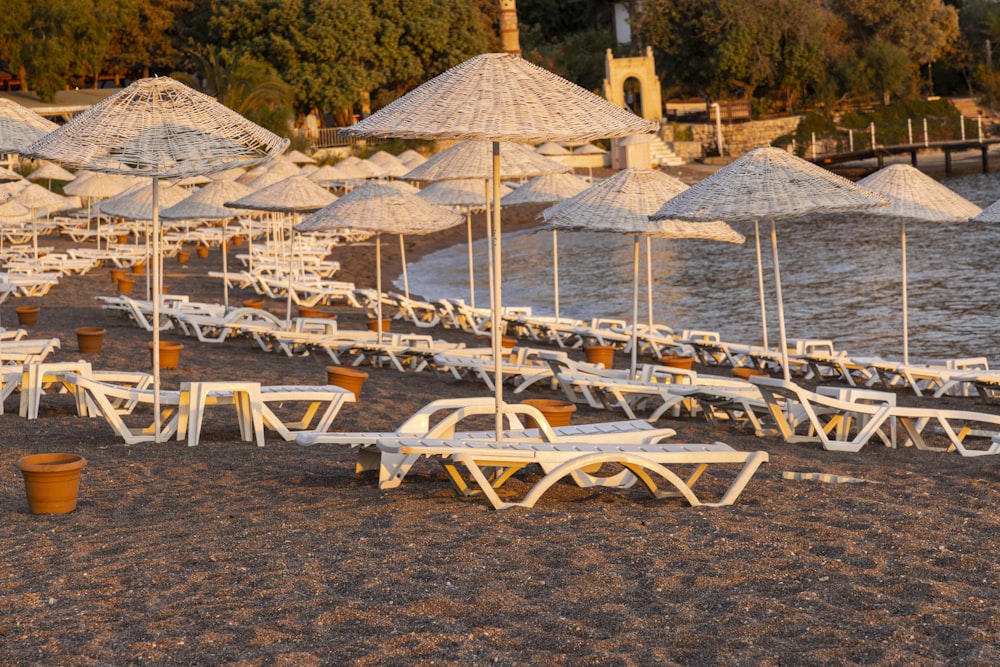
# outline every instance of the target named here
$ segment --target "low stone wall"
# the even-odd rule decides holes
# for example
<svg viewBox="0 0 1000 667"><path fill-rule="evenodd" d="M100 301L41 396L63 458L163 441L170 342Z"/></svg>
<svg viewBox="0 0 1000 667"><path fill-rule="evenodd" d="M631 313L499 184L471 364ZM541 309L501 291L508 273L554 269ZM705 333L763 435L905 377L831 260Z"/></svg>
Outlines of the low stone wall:
<svg viewBox="0 0 1000 667"><path fill-rule="evenodd" d="M800 115L782 118L722 125L724 148L726 155L741 155L755 148L770 145L775 138L794 132L800 120ZM665 125L661 134L665 142L672 145L673 149L686 160L694 159L705 156L708 150L714 149L716 128L715 123L691 124L674 123ZM683 137L686 141L674 141L677 136ZM696 154L695 147L700 147L700 153Z"/></svg>

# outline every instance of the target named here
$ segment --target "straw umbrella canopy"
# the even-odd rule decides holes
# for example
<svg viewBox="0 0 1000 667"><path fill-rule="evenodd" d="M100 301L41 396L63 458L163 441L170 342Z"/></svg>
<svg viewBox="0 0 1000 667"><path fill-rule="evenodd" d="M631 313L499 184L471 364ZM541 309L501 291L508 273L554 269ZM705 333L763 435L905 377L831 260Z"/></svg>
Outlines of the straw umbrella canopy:
<svg viewBox="0 0 1000 667"><path fill-rule="evenodd" d="M92 199L105 199L118 194L133 186L137 182L135 178L128 176L98 172L84 171L86 172L78 172L76 179L63 187L64 193Z"/></svg>
<svg viewBox="0 0 1000 667"><path fill-rule="evenodd" d="M472 244L472 228L471 215L473 211L486 209L485 186L485 180L469 178L440 181L431 184L418 191L421 197L435 204L454 207L462 209L466 217L468 262L470 298L469 302L470 306L475 307L475 283ZM508 185L501 184L501 198L513 191Z"/></svg>
<svg viewBox="0 0 1000 667"><path fill-rule="evenodd" d="M153 311L154 322L158 322L162 289L158 195L159 179L177 179L197 174L208 174L239 166L248 167L271 159L285 150L290 142L249 121L212 98L167 77L141 79L95 105L59 128L30 145L25 152L26 157L47 159L72 167L108 173L150 177L153 185L152 224L155 263ZM153 327L153 353L155 441L161 441L160 416L159 327Z"/></svg>
<svg viewBox="0 0 1000 667"><path fill-rule="evenodd" d="M484 54L472 58L432 79L389 105L341 132L350 136L376 136L424 139L461 139L493 142L492 182L494 190L492 201L499 202L502 157L501 142L587 141L604 137L622 137L640 133L654 133L658 124L647 121L548 71L512 54ZM500 318L502 304L500 244L501 224L500 206L494 206L492 230L492 338L495 363L496 432L499 439L502 429L502 392Z"/></svg>
<svg viewBox="0 0 1000 667"><path fill-rule="evenodd" d="M213 182L213 179L205 175L192 175L176 181L175 185L186 187L195 187L209 184Z"/></svg>
<svg viewBox="0 0 1000 667"><path fill-rule="evenodd" d="M756 226L761 217L770 219L772 252L779 321L780 351L785 379L790 379L775 220L800 217L823 212L863 210L887 204L886 199L839 176L780 149L766 147L753 150L669 200L652 216L653 220L673 219L695 221L723 220L728 222L753 221ZM758 233L757 252L758 274L763 328L767 345L762 270Z"/></svg>
<svg viewBox="0 0 1000 667"><path fill-rule="evenodd" d="M433 182L455 179L478 179L482 190L477 207L486 207L489 220L489 181L493 176L493 149L490 141L464 141L434 155L402 177L405 180ZM509 178L528 178L545 173L569 172L571 168L540 155L528 146L504 141L500 146L500 173ZM467 209L468 260L470 280L470 305L475 308L474 270L472 244L471 209ZM487 237L492 239L492 234L488 226Z"/></svg>
<svg viewBox="0 0 1000 667"><path fill-rule="evenodd" d="M333 203L311 215L296 227L297 231L304 232L325 230L345 227L373 231L376 237L376 290L379 296L377 303L377 332L381 338L382 314L381 305L382 299L380 237L381 233L414 234L426 234L445 229L460 223L462 219L459 214L447 208L433 204L411 192L407 192L393 183L369 181L356 188Z"/></svg>
<svg viewBox="0 0 1000 667"><path fill-rule="evenodd" d="M665 238L701 238L734 243L743 243L745 238L722 221L699 222L663 221L650 221L649 217L666 201L687 189L687 185L675 178L654 169L624 169L613 176L587 188L575 196L543 211L541 216L552 229L613 232L634 235L633 260L633 298L631 358L631 371L635 373L637 352L639 238L644 236L648 239L654 236ZM647 290L653 291L651 283Z"/></svg>
<svg viewBox="0 0 1000 667"><path fill-rule="evenodd" d="M368 161L382 168L388 176L398 178L412 169L408 166L397 157L385 151L378 151L367 158Z"/></svg>
<svg viewBox="0 0 1000 667"><path fill-rule="evenodd" d="M273 178L275 177L279 180L292 176L299 175L299 167L293 162L282 156L249 170L236 178L238 182L248 185L266 173ZM270 182L277 182L275 179Z"/></svg>
<svg viewBox="0 0 1000 667"><path fill-rule="evenodd" d="M293 217L293 230L300 214L314 212L336 201L337 197L320 186L301 176L292 176L255 192L225 203L226 207L237 209L249 209L272 212L291 213ZM288 296L286 310L286 321L289 326L291 322L293 267L293 234L289 232L289 245Z"/></svg>
<svg viewBox="0 0 1000 667"><path fill-rule="evenodd" d="M566 173L550 173L537 176L515 189L509 194L501 198L501 206L536 204L553 204L567 199L576 195L585 190L589 186L586 182L572 174ZM554 309L556 321L560 318L559 300L558 243L558 230L553 226L552 231L553 275L554 287Z"/></svg>
<svg viewBox="0 0 1000 667"><path fill-rule="evenodd" d="M572 154L570 150L555 142L546 142L534 148L536 152L542 155L551 157L554 156L564 156Z"/></svg>
<svg viewBox="0 0 1000 667"><path fill-rule="evenodd" d="M11 170L4 167L0 167L0 183L5 183L18 181L23 180L23 176Z"/></svg>
<svg viewBox="0 0 1000 667"><path fill-rule="evenodd" d="M1000 222L1000 199L999 201L994 202L982 210L981 212L970 219L972 222L989 223L996 223Z"/></svg>
<svg viewBox="0 0 1000 667"><path fill-rule="evenodd" d="M14 153L23 154L30 145L58 128L57 124L41 116L35 112L6 98L0 98L0 153Z"/></svg>
<svg viewBox="0 0 1000 667"><path fill-rule="evenodd" d="M284 155L286 158L297 165L310 164L316 164L316 160L298 150L293 150Z"/></svg>
<svg viewBox="0 0 1000 667"><path fill-rule="evenodd" d="M594 155L601 154L599 155L607 154L607 151L593 144L588 142L571 151L576 155Z"/></svg>
<svg viewBox="0 0 1000 667"><path fill-rule="evenodd" d="M912 166L904 164L894 164L883 168L860 180L858 184L889 199L889 205L874 209L870 212L877 215L899 218L901 231L901 271L902 293L903 344L904 365L909 363L906 235L906 219L933 222L965 222L982 213L982 209Z"/></svg>
<svg viewBox="0 0 1000 667"><path fill-rule="evenodd" d="M225 202L249 195L253 192L250 188L235 181L211 181L209 184L177 203L161 211L160 214L163 219L220 220L228 221L237 215L234 210L225 206ZM226 223L222 228L222 250L224 293L224 309L229 312L229 291L226 243Z"/></svg>
<svg viewBox="0 0 1000 667"><path fill-rule="evenodd" d="M52 181L68 182L75 180L76 176L59 165L46 161L41 166L34 170L28 175L28 179L33 181L48 180L50 190Z"/></svg>
<svg viewBox="0 0 1000 667"><path fill-rule="evenodd" d="M154 189L151 183L139 182L129 188L100 203L98 207L101 212L107 216L139 221L153 221L154 205L161 207L165 208L173 206L192 194L183 188L168 183L158 185L156 195L157 200L154 204Z"/></svg>
<svg viewBox="0 0 1000 667"><path fill-rule="evenodd" d="M408 167L412 169L423 163L428 159L413 149L408 149L396 157Z"/></svg>
<svg viewBox="0 0 1000 667"><path fill-rule="evenodd" d="M470 140L461 142L445 150L434 154L423 163L400 178L405 180L434 182L443 180L472 178L485 180L493 178L492 151L492 142ZM571 168L537 153L528 146L511 142L502 142L500 149L500 173L507 179L529 178L544 173L570 172Z"/></svg>

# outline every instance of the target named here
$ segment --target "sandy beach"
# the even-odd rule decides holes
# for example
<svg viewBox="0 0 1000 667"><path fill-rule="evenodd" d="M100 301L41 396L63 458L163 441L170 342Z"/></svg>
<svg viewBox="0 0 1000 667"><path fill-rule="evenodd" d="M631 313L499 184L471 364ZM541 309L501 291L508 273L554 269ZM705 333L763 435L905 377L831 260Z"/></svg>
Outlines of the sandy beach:
<svg viewBox="0 0 1000 667"><path fill-rule="evenodd" d="M693 508L679 500L653 500L641 490L589 490L559 483L532 509L493 511L482 498L458 497L434 461L421 461L398 489L380 492L371 474L354 475L354 451L338 446L301 447L270 434L264 449L242 441L230 409L210 410L197 448L178 442L124 446L102 420L77 417L69 396L45 396L37 421L19 418L15 394L0 417L4 455L0 481L0 663L14 665L406 665L410 664L585 665L993 665L1000 662L998 473L995 460L869 445L857 454L835 453L693 418L661 419L679 442L725 442L740 450L766 450L770 457L732 508ZM42 314L30 337L60 337L62 346L49 361L78 360L74 327L94 324L108 329L103 352L85 357L97 368L146 369L149 335L118 314L103 310L93 296L113 294L107 267L64 279L46 298L10 300L0 307L3 324L13 323L15 305L38 304ZM180 367L164 371L165 387L196 379L253 380L268 384L323 384L328 359L264 353L241 339L213 345L165 331L163 339L184 342ZM391 431L410 413L436 398L491 395L484 385L432 371L406 375L387 368L365 368L370 373L359 402L343 408L333 428L346 431ZM23 454L68 451L86 457L78 511L65 515L31 516L15 463ZM222 265L218 249L183 266L168 258L165 283L194 300L221 301L221 281L204 277ZM374 248L369 244L336 249L340 279L374 286ZM407 238L407 259L464 241L463 227L431 236ZM709 501L727 487L733 470L720 467L698 485ZM819 472L863 481L844 483L784 479L783 472ZM364 314L348 307L330 306L341 328L362 328ZM621 414L579 407L573 419L580 423L619 419ZM507 484L509 494L523 493L540 472L532 468ZM398 243L385 243L385 276L398 273ZM533 224L534 210L504 218L507 231ZM996 410L976 399L943 399L969 409ZM467 333L437 329L438 338L475 343ZM517 397L560 397L548 387ZM233 301L257 295L234 289ZM270 311L284 313L284 303L268 302Z"/></svg>

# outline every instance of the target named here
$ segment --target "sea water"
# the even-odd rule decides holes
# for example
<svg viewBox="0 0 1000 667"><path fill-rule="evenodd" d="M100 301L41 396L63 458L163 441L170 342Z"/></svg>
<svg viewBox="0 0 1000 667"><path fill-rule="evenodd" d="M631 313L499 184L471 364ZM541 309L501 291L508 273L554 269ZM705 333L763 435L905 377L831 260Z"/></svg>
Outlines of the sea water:
<svg viewBox="0 0 1000 667"><path fill-rule="evenodd" d="M779 263L788 338L833 339L836 349L893 359L902 359L901 223L898 219L853 212L776 222ZM947 224L909 221L906 225L910 359L915 360L948 357L987 356L993 364L1000 362L1000 225L968 222ZM691 329L718 331L727 342L763 343L754 222L732 225L748 238L744 246L700 240L651 239L653 320L679 330ZM584 319L599 317L632 319L633 237L607 232L563 232L557 235L560 316ZM502 236L503 304L532 307L534 314L554 314L553 238L550 230L509 233ZM430 300L447 297L470 299L467 247L457 246L428 255L408 267L409 290ZM1000 172L946 177L940 182L983 208L1000 198ZM765 292L765 309L769 344L777 347L778 327L769 220L759 221ZM487 243L481 240L473 245L477 306L488 305ZM639 320L647 322L646 240L640 242Z"/></svg>

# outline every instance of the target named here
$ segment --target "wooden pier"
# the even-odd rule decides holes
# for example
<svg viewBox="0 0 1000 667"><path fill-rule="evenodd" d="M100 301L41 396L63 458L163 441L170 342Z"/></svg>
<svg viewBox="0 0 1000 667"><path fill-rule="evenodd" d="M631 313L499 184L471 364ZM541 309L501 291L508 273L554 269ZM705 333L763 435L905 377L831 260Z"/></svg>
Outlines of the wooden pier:
<svg viewBox="0 0 1000 667"><path fill-rule="evenodd" d="M918 167L918 154L923 151L939 151L945 154L945 173L950 175L952 171L952 153L979 150L981 155L983 173L989 172L988 155L990 147L1000 143L1000 138L989 138L981 140L960 140L907 144L891 146L877 146L872 149L822 155L808 160L816 164L824 166L875 159L880 170L883 166L886 157L909 154L914 167Z"/></svg>

